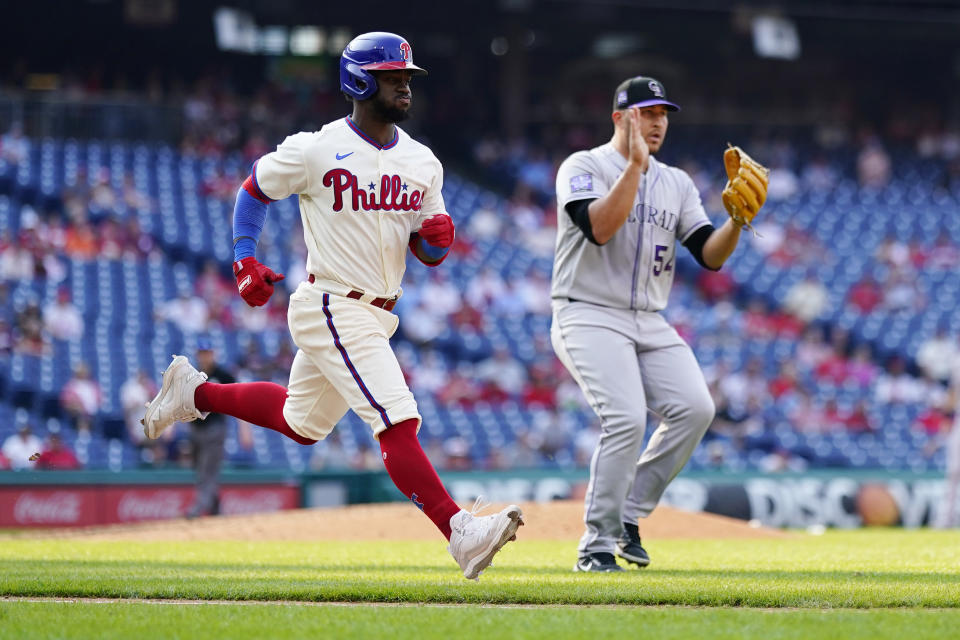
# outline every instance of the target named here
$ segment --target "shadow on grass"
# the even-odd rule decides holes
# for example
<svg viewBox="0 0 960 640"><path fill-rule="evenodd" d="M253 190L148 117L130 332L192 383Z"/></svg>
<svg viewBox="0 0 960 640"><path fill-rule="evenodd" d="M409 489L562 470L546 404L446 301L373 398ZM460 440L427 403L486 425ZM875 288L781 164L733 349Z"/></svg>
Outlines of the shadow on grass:
<svg viewBox="0 0 960 640"><path fill-rule="evenodd" d="M77 578L83 574L104 571L134 574L154 568L169 572L213 573L217 574L261 572L299 573L311 571L321 571L333 573L383 571L412 574L435 573L447 574L454 565L452 559L442 564L412 564L401 562L387 563L381 562L338 564L294 564L260 563L255 560L225 564L214 562L172 562L168 560L16 560L0 559L0 577L20 569L32 572L66 571ZM864 578L896 582L903 581L949 584L960 584L960 573L942 573L898 571L814 571L702 569L636 569L632 567L625 572L607 577L630 575L654 578L674 577L680 578L781 580L786 577L805 580L860 580ZM525 567L505 564L502 568L512 574L547 575L568 575L572 573L573 561L568 565L541 567Z"/></svg>
<svg viewBox="0 0 960 640"><path fill-rule="evenodd" d="M365 564L315 564L305 563L301 565L259 563L254 560L248 563L188 563L184 562L131 560L7 560L0 560L0 579L21 568L33 573L65 572L79 578L85 574L110 573L120 573L152 577L157 574L149 573L155 569L164 573L221 574L228 573L267 573L298 574L317 571L335 573L351 572L362 573L381 571L416 574L449 572L451 566L457 567L451 558L450 563L442 565L387 564L380 562Z"/></svg>
<svg viewBox="0 0 960 640"><path fill-rule="evenodd" d="M76 578L91 574L107 573L155 577L154 569L163 573L214 574L222 577L226 573L258 574L263 573L298 574L318 572L363 574L381 571L403 574L449 574L451 567L455 568L453 561L439 565L396 563L304 564L300 565L250 562L222 563L193 563L162 560L44 560L40 559L18 560L0 560L0 579L15 573L49 574L53 572L66 573ZM786 579L817 582L830 581L860 581L865 580L935 584L960 584L960 571L954 573L863 571L824 571L673 569L660 570L655 568L637 569L631 568L625 572L600 576L606 578L617 578L623 576L661 580L665 578L690 579L760 580L765 581ZM559 566L536 567L500 566L501 571L513 575L575 575L570 564Z"/></svg>
<svg viewBox="0 0 960 640"><path fill-rule="evenodd" d="M543 604L732 606L821 608L914 607L960 608L960 573L943 574L901 571L803 571L687 569L647 569L615 574L574 574L571 565L530 567L506 564L492 568L479 583L464 580L454 562L404 564L402 552L393 563L362 562L362 553L344 563L289 564L233 561L228 563L157 560L47 559L0 559L0 595L44 597L99 597L133 599L243 600L331 602Z"/></svg>

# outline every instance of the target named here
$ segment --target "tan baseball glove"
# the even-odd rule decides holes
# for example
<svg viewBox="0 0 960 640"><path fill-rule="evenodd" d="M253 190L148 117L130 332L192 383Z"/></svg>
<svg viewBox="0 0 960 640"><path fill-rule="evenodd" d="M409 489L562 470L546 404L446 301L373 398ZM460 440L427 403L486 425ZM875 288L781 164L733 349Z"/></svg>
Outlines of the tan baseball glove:
<svg viewBox="0 0 960 640"><path fill-rule="evenodd" d="M739 147L729 144L724 153L723 159L728 181L722 193L722 199L724 206L734 223L741 227L746 226L752 230L751 222L765 202L767 195L769 169L757 162Z"/></svg>

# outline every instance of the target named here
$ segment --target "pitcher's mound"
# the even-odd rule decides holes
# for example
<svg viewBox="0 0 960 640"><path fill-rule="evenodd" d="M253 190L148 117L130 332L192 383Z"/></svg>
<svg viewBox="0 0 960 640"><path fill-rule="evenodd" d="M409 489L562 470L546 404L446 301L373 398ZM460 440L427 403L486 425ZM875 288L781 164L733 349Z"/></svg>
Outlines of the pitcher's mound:
<svg viewBox="0 0 960 640"><path fill-rule="evenodd" d="M44 532L44 536L107 540L239 540L243 541L316 540L436 540L439 534L427 517L407 502L333 508L304 509L253 515L210 517L189 521L184 519ZM707 539L784 537L791 535L778 530L752 527L744 521L710 514L687 512L660 505L651 516L640 523L641 535L645 540L691 538ZM579 501L557 501L546 503L522 503L525 523L518 538L522 540L578 540L583 532L583 503ZM494 505L483 511L484 516L505 505Z"/></svg>

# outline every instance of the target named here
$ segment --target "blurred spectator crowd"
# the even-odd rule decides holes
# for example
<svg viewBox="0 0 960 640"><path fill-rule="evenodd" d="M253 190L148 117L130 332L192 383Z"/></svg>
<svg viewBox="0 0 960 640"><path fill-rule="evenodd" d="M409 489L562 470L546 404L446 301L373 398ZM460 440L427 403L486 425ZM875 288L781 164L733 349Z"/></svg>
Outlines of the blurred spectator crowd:
<svg viewBox="0 0 960 640"><path fill-rule="evenodd" d="M828 127L784 133L751 132L742 144L771 167L769 203L728 267L716 273L701 270L684 254L666 315L697 352L717 407L716 420L692 463L692 468L798 470L814 466L881 466L892 469L928 469L940 464L932 446L951 421L953 409L942 404L957 353L960 247L960 133L932 126L906 131L895 122L882 132ZM164 348L189 349L200 335L212 337L240 380L272 380L284 385L294 352L286 327L287 288L281 287L266 308L249 309L236 294L230 271L229 225L236 190L254 160L309 120L317 125L347 110L336 96L316 91L306 97L265 89L243 99L208 80L183 96L184 136L177 147L124 145L30 140L16 124L0 138L0 352L4 374L0 410L4 417L2 467L74 468L83 464L113 468L190 466L188 436L182 428L160 442L145 442L139 423L144 402L154 395ZM450 171L445 198L459 228L453 255L437 270L411 261L397 312L402 319L394 347L426 420L420 436L440 469L587 466L600 430L579 390L554 355L549 342L550 272L556 224L553 182L556 165L572 150L605 142L593 128L576 128L519 141L486 136L448 165L474 167L485 188ZM256 428L251 438L233 436L227 446L234 465L292 465L295 469L382 468L365 427L349 416L328 440L304 451ZM106 366L101 357L114 348L100 308L88 301L110 283L79 277L85 268L105 274L115 267L150 283L150 298L128 311L142 321L135 337L150 343L121 347L125 364ZM722 168L713 138L676 126L664 150L664 160L685 168L701 191L706 209L719 223ZM274 204L260 248L264 261L287 273L290 288L305 277L302 233L294 200ZM52 362L54 380L64 362L70 373L43 393L24 394L14 372ZM181 229L184 220L205 232L202 244ZM167 290L155 284L160 272L172 274ZM43 443L31 431L46 431Z"/></svg>

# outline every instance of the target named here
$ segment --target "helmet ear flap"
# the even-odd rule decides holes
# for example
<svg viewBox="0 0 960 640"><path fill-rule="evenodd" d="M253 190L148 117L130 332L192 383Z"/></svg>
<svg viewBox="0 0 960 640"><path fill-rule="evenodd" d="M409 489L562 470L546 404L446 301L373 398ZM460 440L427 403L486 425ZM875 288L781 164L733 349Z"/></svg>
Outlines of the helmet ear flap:
<svg viewBox="0 0 960 640"><path fill-rule="evenodd" d="M357 100L364 100L372 96L377 90L377 85L376 80L372 74L365 70L358 64L346 60L342 60L341 67L341 87L344 92L351 97Z"/></svg>

